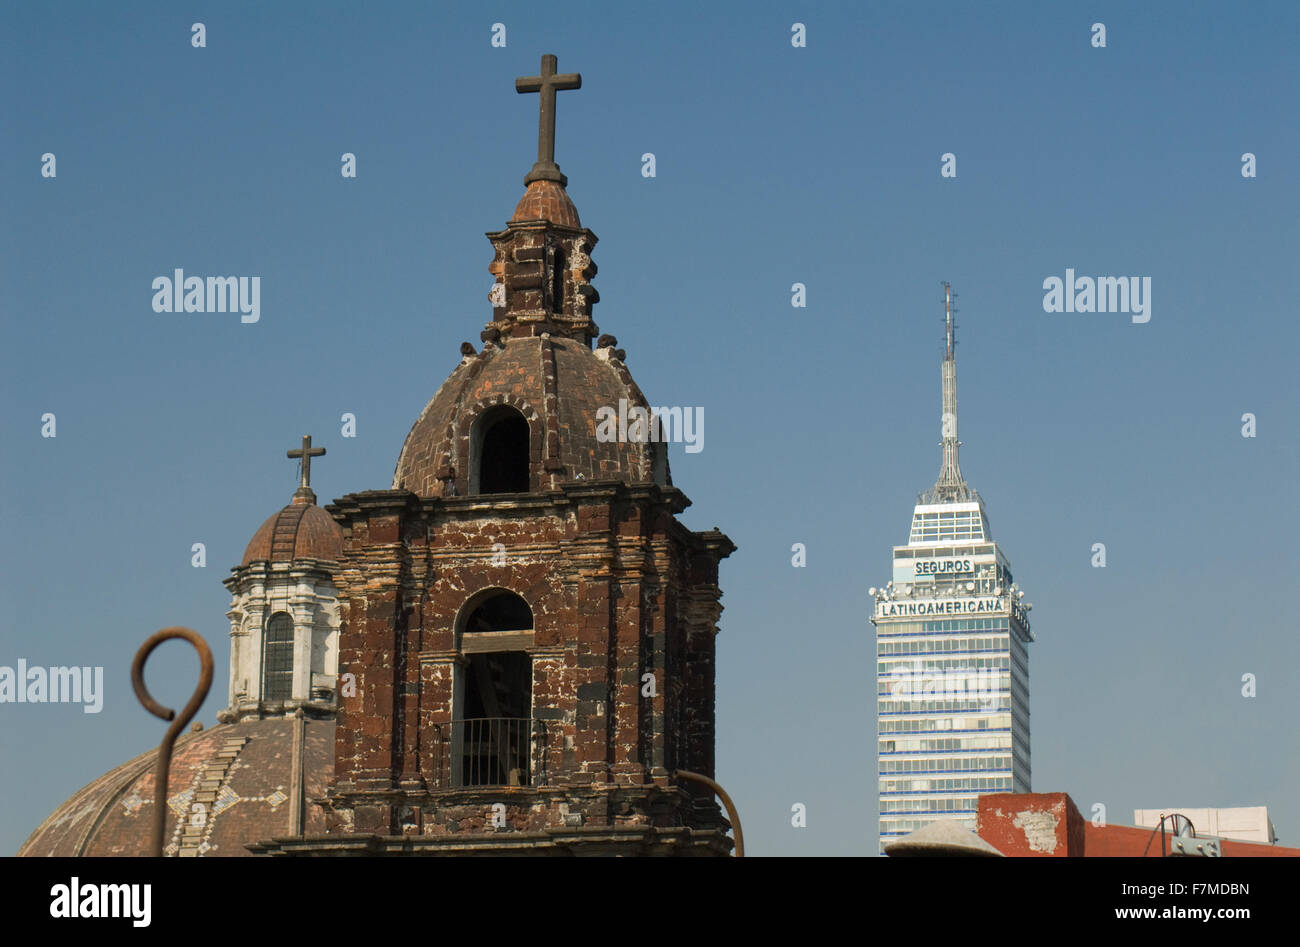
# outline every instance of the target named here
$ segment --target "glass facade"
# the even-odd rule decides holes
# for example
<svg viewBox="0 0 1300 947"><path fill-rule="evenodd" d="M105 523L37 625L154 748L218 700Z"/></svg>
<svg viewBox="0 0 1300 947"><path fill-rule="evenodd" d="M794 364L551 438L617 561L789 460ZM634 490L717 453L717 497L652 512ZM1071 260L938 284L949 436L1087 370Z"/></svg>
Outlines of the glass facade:
<svg viewBox="0 0 1300 947"><path fill-rule="evenodd" d="M914 514L909 541L909 545L956 541L972 542L987 539L988 530L982 508L976 503L955 503L918 506Z"/></svg>
<svg viewBox="0 0 1300 947"><path fill-rule="evenodd" d="M939 819L953 819L974 830L977 796L985 792L1030 792L1030 729L1027 644L1034 639L1007 561L990 537L981 501L918 505L908 546L894 548L893 580L876 594L872 621L876 627L880 845Z"/></svg>

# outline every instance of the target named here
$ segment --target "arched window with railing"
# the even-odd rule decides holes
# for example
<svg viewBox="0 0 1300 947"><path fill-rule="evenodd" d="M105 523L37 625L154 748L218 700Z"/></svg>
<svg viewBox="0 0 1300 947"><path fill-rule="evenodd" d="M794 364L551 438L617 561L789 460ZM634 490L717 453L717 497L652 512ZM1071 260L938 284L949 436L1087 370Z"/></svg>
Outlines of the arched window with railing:
<svg viewBox="0 0 1300 947"><path fill-rule="evenodd" d="M450 774L454 786L536 785L539 777L540 743L544 725L532 719L532 671L533 613L524 598L505 589L491 589L466 603L457 641L466 660L459 669L457 712L447 734Z"/></svg>

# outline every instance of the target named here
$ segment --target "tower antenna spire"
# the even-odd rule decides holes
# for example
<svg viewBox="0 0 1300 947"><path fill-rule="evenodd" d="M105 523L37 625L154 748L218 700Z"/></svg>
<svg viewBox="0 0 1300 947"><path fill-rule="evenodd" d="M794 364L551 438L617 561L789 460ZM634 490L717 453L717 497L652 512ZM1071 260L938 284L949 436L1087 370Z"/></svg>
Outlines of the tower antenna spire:
<svg viewBox="0 0 1300 947"><path fill-rule="evenodd" d="M954 303L957 294L952 292L950 284L946 280L943 284L945 295L946 345L945 360L955 360L955 342L954 337L955 329L954 316L956 311Z"/></svg>
<svg viewBox="0 0 1300 947"><path fill-rule="evenodd" d="M935 503L968 501L976 498L976 494L965 482L960 469L958 455L960 443L958 439L955 346L955 332L956 296L949 282L944 281L945 352L941 367L941 424L942 452L940 473L934 487L925 494L927 502Z"/></svg>

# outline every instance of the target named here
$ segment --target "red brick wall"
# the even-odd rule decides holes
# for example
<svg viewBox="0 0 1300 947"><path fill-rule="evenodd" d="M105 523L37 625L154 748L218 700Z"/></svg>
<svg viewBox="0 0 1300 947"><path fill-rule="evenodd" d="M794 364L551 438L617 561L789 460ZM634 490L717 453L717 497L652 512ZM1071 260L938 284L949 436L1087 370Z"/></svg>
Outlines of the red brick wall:
<svg viewBox="0 0 1300 947"><path fill-rule="evenodd" d="M979 796L977 813L977 833L1005 855L1031 857L1142 857L1161 857L1159 833L1153 838L1152 829L1118 825L1096 826L1082 817L1070 797L1066 793L1024 794L1003 793ZM1223 840L1222 851L1225 856L1246 857L1300 857L1300 849L1228 840Z"/></svg>
<svg viewBox="0 0 1300 947"><path fill-rule="evenodd" d="M1084 821L1070 797L1066 793L1026 794L1001 793L983 795L978 798L977 813L977 833L1006 856L1043 857L1084 857Z"/></svg>
<svg viewBox="0 0 1300 947"><path fill-rule="evenodd" d="M580 813L584 824L693 824L695 788L679 794L667 778L677 767L713 775L714 698L713 660L718 614L717 563L734 548L719 532L691 533L674 518L686 501L676 489L606 482L570 484L558 493L509 500L484 509L485 497L419 498L406 491L378 491L344 497L330 508L345 529L344 554L336 579L342 605L340 674L355 673L358 693L340 697L335 784L330 792L334 830L384 834L482 832L490 805L502 803L512 828L565 826L565 814ZM470 599L486 588L505 588L528 601L534 616L533 716L546 722L548 786L449 789L435 732L453 716L452 679L460 660L455 625ZM656 674L655 696L641 697L645 673ZM505 564L492 562L495 543L505 546ZM704 821L716 822L716 804L704 805Z"/></svg>

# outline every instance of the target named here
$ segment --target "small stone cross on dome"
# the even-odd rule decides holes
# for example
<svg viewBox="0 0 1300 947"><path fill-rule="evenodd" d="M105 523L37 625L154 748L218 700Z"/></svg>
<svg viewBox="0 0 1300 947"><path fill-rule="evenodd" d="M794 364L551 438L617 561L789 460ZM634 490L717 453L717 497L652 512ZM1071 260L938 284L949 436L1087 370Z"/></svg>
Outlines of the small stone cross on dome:
<svg viewBox="0 0 1300 947"><path fill-rule="evenodd" d="M310 480L311 458L315 456L323 456L327 451L323 448L312 448L312 440L310 435L303 435L301 448L287 451L287 457L291 459L301 459L301 480L298 492L304 494L312 493L310 486Z"/></svg>

